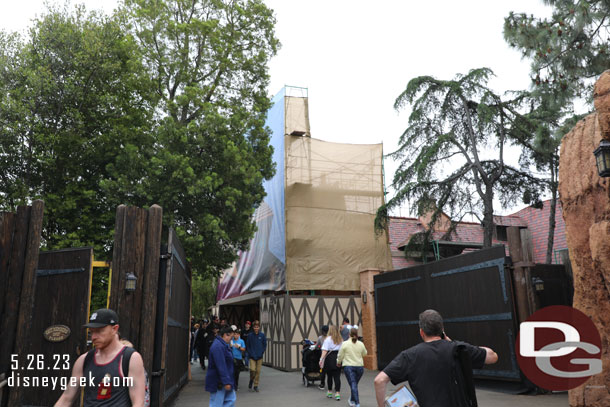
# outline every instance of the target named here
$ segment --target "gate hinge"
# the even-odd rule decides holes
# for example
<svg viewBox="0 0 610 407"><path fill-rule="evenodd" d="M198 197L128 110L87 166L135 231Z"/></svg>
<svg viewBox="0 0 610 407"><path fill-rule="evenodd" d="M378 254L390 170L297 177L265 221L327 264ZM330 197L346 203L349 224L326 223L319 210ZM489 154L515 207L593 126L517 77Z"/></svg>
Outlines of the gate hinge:
<svg viewBox="0 0 610 407"><path fill-rule="evenodd" d="M164 254L160 255L160 259L170 259L172 257L172 253L166 253L168 254Z"/></svg>
<svg viewBox="0 0 610 407"><path fill-rule="evenodd" d="M158 371L153 371L151 374L152 376L157 377L163 376L165 372L165 369L162 369Z"/></svg>

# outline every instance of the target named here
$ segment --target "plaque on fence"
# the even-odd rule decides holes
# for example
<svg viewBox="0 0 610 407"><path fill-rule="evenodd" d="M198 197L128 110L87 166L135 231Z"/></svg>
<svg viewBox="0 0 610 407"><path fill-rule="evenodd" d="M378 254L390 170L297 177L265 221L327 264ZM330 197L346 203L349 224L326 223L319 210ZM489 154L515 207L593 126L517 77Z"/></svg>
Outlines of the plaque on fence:
<svg viewBox="0 0 610 407"><path fill-rule="evenodd" d="M47 341L55 343L61 342L67 339L70 335L71 331L69 327L65 325L53 325L47 328L43 331L43 336Z"/></svg>

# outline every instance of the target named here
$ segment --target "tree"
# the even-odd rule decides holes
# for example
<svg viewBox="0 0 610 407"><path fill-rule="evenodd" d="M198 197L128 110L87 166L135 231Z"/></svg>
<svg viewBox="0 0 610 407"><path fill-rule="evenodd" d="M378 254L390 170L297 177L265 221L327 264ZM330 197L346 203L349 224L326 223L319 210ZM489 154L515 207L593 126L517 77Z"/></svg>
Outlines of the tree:
<svg viewBox="0 0 610 407"><path fill-rule="evenodd" d="M527 140L521 162L525 165L533 165L540 171L545 171L550 174L545 183L551 194L551 205L549 217L549 232L547 244L546 263L552 263L555 222L555 209L558 196L558 148L564 135L583 115L575 115L572 102L578 97L590 103L594 79L602 73L610 64L608 20L610 16L610 6L607 1L595 0L545 0L545 3L553 7L552 17L548 18L539 18L523 13L512 13L505 19L504 36L510 46L521 51L523 57L531 60L532 89L530 93L530 99L533 107L527 116L534 128L531 134L518 137L519 142Z"/></svg>
<svg viewBox="0 0 610 407"><path fill-rule="evenodd" d="M98 257L109 251L113 233L114 209L118 202L102 190L101 183L110 177L108 166L123 155L123 146L142 142L152 115L150 85L146 83L138 57L138 49L132 38L124 32L116 20L97 13L87 14L82 6L72 10L53 9L34 23L26 42L14 34L2 34L8 41L0 41L0 94L0 154L2 158L0 181L0 208L9 209L37 198L45 200L45 214L42 234L43 244L50 249L80 246L93 246Z"/></svg>
<svg viewBox="0 0 610 407"><path fill-rule="evenodd" d="M504 147L510 143L511 124L515 122L515 115L511 110L516 108L521 99L505 101L487 87L487 81L493 72L486 68L471 70L467 75L457 75L455 80L444 81L428 76L416 77L409 82L405 91L396 99L395 108L400 109L408 103L412 105L412 112L409 118L409 125L400 138L398 150L389 156L402 161L392 183L397 194L378 210L376 221L377 228L385 227L388 211L406 200L415 201L419 216L432 211L431 229L443 210L453 220L460 220L465 214L473 214L481 220L484 230L484 247L490 247L494 233L493 212L493 199L497 193L504 204L513 201L527 190L536 190L537 179L506 164L504 160Z"/></svg>
<svg viewBox="0 0 610 407"><path fill-rule="evenodd" d="M130 144L125 160L114 163L111 169L114 176L103 184L108 193L138 206L146 206L157 203L164 208L164 223L175 226L195 271L202 273L217 273L233 262L237 249L246 249L255 228L252 218L254 210L264 197L262 181L273 177L272 149L269 145L269 133L264 124L270 104L266 89L268 84L267 62L277 52L278 42L274 35L274 19L271 11L259 0L219 1L177 0L125 0L120 12L125 26L137 40L158 101L154 107L156 122L153 132L155 142L151 145ZM141 166L133 166L131 157Z"/></svg>
<svg viewBox="0 0 610 407"><path fill-rule="evenodd" d="M216 303L216 299L217 279L210 276L205 278L200 275L194 275L192 282L192 305L191 314L198 319L208 316L208 308Z"/></svg>
<svg viewBox="0 0 610 407"><path fill-rule="evenodd" d="M48 248L93 245L97 256L108 258L112 245L115 209L120 203L145 207L157 203L164 208L164 226L175 226L196 273L216 273L231 264L237 250L245 248L255 228L251 215L264 196L262 181L274 175L268 129L263 126L270 103L266 90L268 82L267 63L277 50L278 42L274 35L274 19L271 12L261 1L125 0L120 10L111 16L85 12L84 8L52 10L35 22L27 40L5 33L0 44L0 129L0 208L10 208L37 198L46 200L43 241Z"/></svg>
<svg viewBox="0 0 610 407"><path fill-rule="evenodd" d="M604 0L544 0L545 4L552 6L553 10L551 18L537 18L532 15L511 12L505 20L504 35L510 46L521 51L523 57L531 59L531 75L534 90L554 104L562 106L571 102L574 97L591 98L594 79L610 66L609 32L610 4Z"/></svg>

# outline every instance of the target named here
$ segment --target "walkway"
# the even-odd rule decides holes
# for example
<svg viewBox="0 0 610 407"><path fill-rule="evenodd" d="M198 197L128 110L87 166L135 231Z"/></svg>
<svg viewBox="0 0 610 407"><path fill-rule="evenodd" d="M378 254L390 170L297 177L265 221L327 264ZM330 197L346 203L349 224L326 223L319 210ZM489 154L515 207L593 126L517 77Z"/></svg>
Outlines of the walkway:
<svg viewBox="0 0 610 407"><path fill-rule="evenodd" d="M302 382L302 376L300 372L284 372L264 366L261 373L260 393L248 392L247 387L249 377L247 372L242 372L240 376L240 389L237 393L237 407L260 407L264 406L277 407L283 406L298 407L328 407L345 406L349 397L349 388L344 376L342 376L342 398L340 402L325 397L325 392L318 390L317 386L305 388ZM485 384L485 389L477 387L477 396L480 407L559 407L568 406L568 397L566 393L541 395L535 396L509 394L509 387L503 384ZM204 407L208 405L209 395L204 388L205 372L196 364L192 364L192 379L182 390L177 398L169 407ZM361 406L366 407L376 407L373 385L373 380L377 372L366 370L359 387ZM388 388L388 392L394 391L395 387L390 384Z"/></svg>

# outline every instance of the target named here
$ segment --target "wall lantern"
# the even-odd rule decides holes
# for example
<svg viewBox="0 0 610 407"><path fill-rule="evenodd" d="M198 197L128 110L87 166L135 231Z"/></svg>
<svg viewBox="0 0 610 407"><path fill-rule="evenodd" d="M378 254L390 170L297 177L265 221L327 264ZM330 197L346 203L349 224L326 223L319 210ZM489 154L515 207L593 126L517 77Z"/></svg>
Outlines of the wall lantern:
<svg viewBox="0 0 610 407"><path fill-rule="evenodd" d="M541 279L537 277L533 277L532 279L532 283L534 287L536 292L539 292L544 290L544 281Z"/></svg>
<svg viewBox="0 0 610 407"><path fill-rule="evenodd" d="M602 177L610 177L610 141L602 139L599 146L595 149L594 154L596 158L596 162L599 176Z"/></svg>
<svg viewBox="0 0 610 407"><path fill-rule="evenodd" d="M133 273L129 272L126 276L126 281L125 290L128 292L133 292L136 290L136 286L137 278Z"/></svg>
<svg viewBox="0 0 610 407"><path fill-rule="evenodd" d="M367 303L367 293L365 290L362 294L362 303L365 304Z"/></svg>

